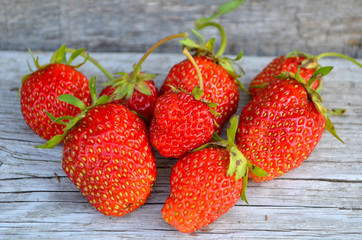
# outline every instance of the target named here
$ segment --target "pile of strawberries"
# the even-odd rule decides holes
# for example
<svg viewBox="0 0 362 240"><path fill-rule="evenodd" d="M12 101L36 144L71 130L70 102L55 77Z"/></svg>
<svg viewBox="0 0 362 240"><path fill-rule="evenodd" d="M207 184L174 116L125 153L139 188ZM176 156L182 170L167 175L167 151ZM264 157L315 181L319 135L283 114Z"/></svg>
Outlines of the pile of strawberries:
<svg viewBox="0 0 362 240"><path fill-rule="evenodd" d="M62 46L54 53L49 64L42 65L32 56L37 70L23 77L20 95L21 110L25 120L31 129L41 137L50 141L39 147L51 148L60 143L63 147L62 167L69 178L94 208L105 215L122 216L133 211L146 202L156 179L156 164L154 151L158 151L163 157L178 158L170 177L171 190L162 210L162 219L181 232L193 232L209 224L234 206L240 197L246 201L245 190L249 178L257 182L268 181L280 176L301 165L309 157L321 138L325 128L340 140L327 114L340 115L344 113L343 109L328 110L322 106L322 99L319 93L322 77L331 71L333 67L320 67L317 57L298 52L294 52L276 58L252 80L247 92L238 79L242 75L233 68L234 63L242 57L242 53L234 60L222 56L226 43L223 28L218 24L209 20L196 24L199 29L209 26L218 27L223 40L219 51L215 54L213 50L214 38L206 42L199 32L193 30L198 42L192 41L186 33L172 35L163 39L150 48L130 72L121 72L114 77L82 49L76 50ZM183 52L187 58L171 68L159 91L152 80L158 75L141 72L142 63L153 50L163 43L176 38L182 38ZM88 61L93 62L111 79L97 98L95 78L89 80L76 68ZM238 108L240 88L252 98L238 115L233 116ZM227 139L219 138L223 126L230 120L227 130ZM79 56L84 57L84 62L76 66L70 64ZM68 61L66 53L72 53Z"/></svg>

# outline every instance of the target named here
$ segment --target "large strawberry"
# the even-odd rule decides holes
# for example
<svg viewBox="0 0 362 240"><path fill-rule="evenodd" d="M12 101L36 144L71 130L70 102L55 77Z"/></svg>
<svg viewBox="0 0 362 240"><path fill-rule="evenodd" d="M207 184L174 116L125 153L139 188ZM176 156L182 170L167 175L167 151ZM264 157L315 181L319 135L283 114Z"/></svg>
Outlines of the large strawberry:
<svg viewBox="0 0 362 240"><path fill-rule="evenodd" d="M26 122L31 129L41 137L47 140L63 132L63 127L61 124L53 123L45 111L47 111L56 117L68 115L73 116L77 115L81 110L78 108L58 100L57 97L63 94L71 94L83 101L87 106L91 104L91 98L89 88L89 80L81 73L75 69L85 63L75 66L71 66L72 61L85 50L83 49L76 50L67 61L65 57L65 46L63 45L53 55L49 64L40 66L37 59L34 58L30 50L35 65L37 70L23 77L20 93L20 97L21 111Z"/></svg>
<svg viewBox="0 0 362 240"><path fill-rule="evenodd" d="M153 146L164 156L178 158L202 145L210 140L215 130L215 126L214 121L210 107L215 106L211 103L209 104L201 100L203 93L203 82L200 70L198 68L196 63L185 47L184 52L189 58L199 79L199 85L190 93L189 93L175 89L160 96L157 100L154 112L154 116L151 121L150 128L150 140Z"/></svg>
<svg viewBox="0 0 362 240"><path fill-rule="evenodd" d="M214 142L208 144L193 152L188 153L177 162L172 169L170 181L171 185L171 191L161 211L163 219L172 226L182 232L193 232L213 222L223 214L233 207L240 197L246 202L245 191L247 183L248 166L249 164L244 156L238 150L234 142L235 134L238 123L237 116L231 119L231 124L227 130L228 140L223 140L215 134L213 138ZM255 174L262 174L262 170L254 170Z"/></svg>
<svg viewBox="0 0 362 240"><path fill-rule="evenodd" d="M300 75L305 79L310 79L316 70L321 67L318 61L322 58L332 56L340 57L348 60L352 62L361 67L362 65L353 59L349 57L342 54L336 53L323 53L317 56L315 56L305 53L297 51L293 51L284 56L284 55L278 57L274 59L251 81L249 88L249 92L250 96L254 96L260 89L271 81L277 79L275 78L283 72L289 72L296 73L300 67ZM315 90L319 91L322 86L322 79L318 79L310 86Z"/></svg>
<svg viewBox="0 0 362 240"><path fill-rule="evenodd" d="M54 120L61 123L66 123L65 133L54 137L41 147L51 148L63 139L63 153L62 166L68 177L86 198L93 207L105 215L122 216L133 211L143 204L150 195L151 188L155 181L156 173L155 157L149 141L145 123L135 114L125 107L118 104L103 104L110 100L107 96L102 97L91 106L87 108L80 100L68 95L63 95L59 98L70 103L74 103L83 110L81 114L74 118L63 118ZM92 89L96 89L92 80L91 80ZM95 100L97 95L92 94ZM64 122L65 119L70 121Z"/></svg>
<svg viewBox="0 0 362 240"><path fill-rule="evenodd" d="M255 181L259 181L270 180L286 173L302 164L307 159L318 143L325 128L340 140L336 133L333 125L329 119L327 113L341 114L344 111L339 109L331 112L321 105L322 100L319 94L311 88L312 83L327 73L333 68L329 67L324 67L317 70L307 82L302 78L298 70L296 74L292 73L283 73L280 77L284 79L277 79L272 81L258 92L242 110L236 140L238 146L240 150L251 163L261 168L267 172L269 176L261 177L255 176L252 172L249 176Z"/></svg>
<svg viewBox="0 0 362 240"><path fill-rule="evenodd" d="M154 106L159 95L159 91L155 85L153 80L158 74L148 74L141 72L141 68L142 64L149 54L150 54L158 47L162 44L174 38L187 37L188 35L186 32L181 34L175 34L162 39L154 45L149 49L135 66L133 71L128 74L124 72L120 73L120 77L113 78L107 83L107 87L104 88L100 94L100 96L107 95L114 95L115 101L114 99L113 103L123 104L129 109L134 111L143 117L146 123L149 123L153 115Z"/></svg>
<svg viewBox="0 0 362 240"><path fill-rule="evenodd" d="M196 51L193 56L201 72L204 82L204 94L202 98L206 101L215 103L218 105L213 109L220 114L218 114L213 116L217 124L217 132L220 133L223 126L232 115L237 111L239 100L239 91L238 86L243 88L241 83L236 79L242 75L236 72L232 66L231 61L239 60L242 56L241 52L235 60L232 60L222 56L226 46L226 35L223 29L219 24L212 22L207 22L196 26L200 29L209 26L215 26L220 30L222 38L221 46L219 50L215 55L213 52L214 39L212 39L206 43L201 34L193 30L193 32L198 38L199 44L196 43L189 39L179 41L190 50ZM189 59L186 59L172 67L167 76L160 90L161 94L172 90L170 86L177 88L181 88L186 91L191 93L195 86L197 86L199 81L196 72Z"/></svg>

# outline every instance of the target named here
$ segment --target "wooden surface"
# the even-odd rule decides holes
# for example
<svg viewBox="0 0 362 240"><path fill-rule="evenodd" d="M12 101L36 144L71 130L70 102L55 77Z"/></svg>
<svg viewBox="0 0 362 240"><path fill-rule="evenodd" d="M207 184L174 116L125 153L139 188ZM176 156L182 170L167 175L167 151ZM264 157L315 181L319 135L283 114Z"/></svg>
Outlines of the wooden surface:
<svg viewBox="0 0 362 240"><path fill-rule="evenodd" d="M0 0L0 50L27 50L27 48L45 50L52 50L64 43L73 47L85 47L92 51L102 51L143 52L159 39L171 34L188 31L194 27L194 23L198 18L210 16L225 0L113 0L100 1L94 0ZM230 54L236 55L242 46L246 55L263 56L270 56L284 54L295 48L299 50L316 54L328 51L340 52L356 58L362 58L362 0L357 0L247 0L238 10L217 19L225 28L228 38L229 46L226 50ZM167 52L179 52L179 47L175 42L162 47L158 51ZM216 30L211 28L202 31L206 36L219 38Z"/></svg>
<svg viewBox="0 0 362 240"><path fill-rule="evenodd" d="M160 211L170 191L169 181L170 171L175 160L165 159L156 152L158 173L154 189L146 204L132 213L120 218L104 216L93 208L66 177L61 167L61 145L52 150L38 149L32 147L45 142L28 128L22 117L17 92L22 76L28 73L26 62L31 60L29 54L24 52L1 52L0 53L0 226L0 239L128 239L137 237L143 239L334 239L362 239L362 93L361 88L362 70L344 60L328 59L321 60L322 65L332 65L336 68L326 77L322 94L327 107L346 107L348 112L342 117L331 117L340 136L346 144L341 143L326 131L315 150L302 166L272 181L259 184L250 182L247 191L249 206L240 200L232 209L206 228L192 234L181 234L163 221ZM156 81L159 88L170 67L185 57L181 54L152 54L143 65L143 71L160 73ZM139 60L141 54L108 54L99 53L91 55L112 72L127 71ZM242 80L246 84L270 61L272 57L245 57L240 61L246 73ZM90 62L80 69L89 77L96 75L100 84L107 79ZM50 59L51 53L36 53L42 65ZM249 98L241 92L238 114ZM59 177L60 182L56 179L55 174Z"/></svg>

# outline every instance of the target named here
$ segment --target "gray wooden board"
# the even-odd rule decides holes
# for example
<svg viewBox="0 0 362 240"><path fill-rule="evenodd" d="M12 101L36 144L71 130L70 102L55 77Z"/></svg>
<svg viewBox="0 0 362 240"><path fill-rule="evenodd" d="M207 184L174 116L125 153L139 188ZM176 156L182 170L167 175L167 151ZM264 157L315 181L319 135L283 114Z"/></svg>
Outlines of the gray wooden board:
<svg viewBox="0 0 362 240"><path fill-rule="evenodd" d="M335 239L360 239L362 234L362 92L359 85L362 78L362 70L344 60L336 59L322 59L320 64L336 66L325 79L322 94L326 107L347 108L347 113L340 117L331 117L340 136L346 144L340 143L326 131L315 150L302 166L273 181L262 183L250 182L247 191L249 206L240 200L232 209L206 228L191 234L183 234L175 230L163 221L160 211L169 193L169 179L171 168L176 160L163 158L156 152L158 173L152 194L144 206L130 214L119 218L105 216L93 209L72 183L68 180L61 167L61 146L50 150L36 149L32 146L45 142L28 128L22 117L17 92L22 76L29 72L25 61L31 61L29 54L24 52L2 51L0 57L0 239L88 239L128 239L132 238L151 239L312 239L320 238ZM151 54L142 67L145 72L160 73L156 80L156 84L159 88L171 66L184 58L183 54ZM140 58L142 54L116 53L109 54L97 53L92 55L111 72L130 71L132 67ZM271 61L272 57L252 57L246 56L240 62L246 74L242 79L246 86L255 75L267 64ZM80 70L89 77L96 76L99 83L103 83L108 79L89 62ZM36 53L42 65L50 59L51 53ZM249 100L242 92L237 115ZM55 178L54 172L59 176L60 182ZM221 136L225 137L225 130Z"/></svg>
<svg viewBox="0 0 362 240"><path fill-rule="evenodd" d="M105 1L87 0L33 0L29 1L21 0L0 0L0 50L26 50L26 47L43 50L53 50L63 43L75 47L86 47L91 50L105 52L120 51L143 52L160 38L175 33L187 31L194 27L194 23L198 18L211 16L225 0L131 0L109 0ZM356 0L258 0L248 0L235 11L217 19L225 28L228 38L228 46L226 50L229 54L237 54L241 47L247 55L271 56L286 53L295 48L299 50L317 54L327 51L337 51L355 57L362 58L362 0ZM176 52L180 49L176 41L159 48L163 52ZM220 39L216 29L208 28L201 31L209 38L214 37Z"/></svg>

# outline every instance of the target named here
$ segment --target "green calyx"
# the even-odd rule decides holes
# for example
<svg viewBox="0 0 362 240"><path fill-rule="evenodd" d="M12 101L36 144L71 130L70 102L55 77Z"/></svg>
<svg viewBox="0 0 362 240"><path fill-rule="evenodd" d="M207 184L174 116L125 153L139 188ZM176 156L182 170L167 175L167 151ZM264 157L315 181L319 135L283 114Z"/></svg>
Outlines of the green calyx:
<svg viewBox="0 0 362 240"><path fill-rule="evenodd" d="M285 58L300 57L302 57L306 59L302 61L301 66L302 68L311 69L317 69L321 67L318 62L318 59L314 56L310 54L306 53L296 50L293 51L285 55Z"/></svg>
<svg viewBox="0 0 362 240"><path fill-rule="evenodd" d="M96 88L95 77L90 79L90 89L92 100L92 105L88 107L79 99L70 94L66 94L60 95L57 99L77 107L82 111L76 117L69 116L65 116L58 118L55 117L48 112L46 112L53 122L64 125L63 134L57 135L52 138L44 144L39 146L34 146L37 148L52 148L61 142L68 133L80 120L84 118L87 112L91 109L97 106L110 102L112 99L111 97L106 95L102 96L98 99L97 97Z"/></svg>
<svg viewBox="0 0 362 240"><path fill-rule="evenodd" d="M189 38L181 40L180 43L186 48L197 56L203 56L213 60L218 64L222 66L229 74L235 78L238 85L244 92L248 92L247 91L241 82L237 78L241 77L243 72L242 68L235 62L243 58L243 50L241 49L240 53L233 59L226 57L222 56L226 48L227 42L227 37L225 32L222 26L215 22L200 20L200 19L194 23L198 31L208 26L216 27L219 31L221 36L221 42L220 47L216 54L214 54L214 48L215 38L212 38L206 42L204 38L201 33L194 29L190 29L196 39L196 42ZM236 67L238 71L235 70L235 66Z"/></svg>
<svg viewBox="0 0 362 240"><path fill-rule="evenodd" d="M113 98L116 100L123 99L123 98L127 100L133 95L135 89L140 92L146 95L150 95L152 94L150 88L147 84L146 81L152 81L159 74L155 74L139 73L137 78L133 78L133 72L129 73L129 74L124 72L115 73L119 76L105 83L104 86L110 86L115 89Z"/></svg>
<svg viewBox="0 0 362 240"><path fill-rule="evenodd" d="M361 68L362 68L362 64L350 57L343 54L332 52L328 52L322 53L316 56L296 50L295 50L285 55L285 58L296 57L301 56L305 58L301 65L302 68L311 69L317 69L321 68L318 61L323 58L328 57L336 57L345 59L355 64ZM319 92L318 90L317 88L317 92Z"/></svg>
<svg viewBox="0 0 362 240"><path fill-rule="evenodd" d="M111 77L109 82L103 85L112 86L112 88L116 88L114 92L114 99L123 99L128 100L132 96L135 89L140 92L146 95L151 95L151 91L149 87L145 81L152 81L158 74L149 74L141 72L142 64L151 53L157 48L161 45L170 40L177 38L186 38L189 36L188 33L180 33L178 34L174 34L166 37L162 39L152 46L141 58L138 63L134 65L132 73L127 73L123 72L117 73L120 77Z"/></svg>
<svg viewBox="0 0 362 240"><path fill-rule="evenodd" d="M58 63L72 66L74 68L78 68L82 66L88 60L89 56L86 54L84 54L85 48L77 49L72 53L68 60L67 61L66 54L66 49L65 45L62 45L52 56L50 60L50 63L44 65L40 65L38 57L35 58L29 47L28 50L32 58L34 64L37 70L43 69L54 63ZM84 55L84 61L79 64L75 65L71 65L74 59L75 59L82 54ZM30 74L26 75L22 78L22 84L24 83L26 79L31 75ZM31 67L28 61L27 63L28 67L31 73L35 72L34 71Z"/></svg>
<svg viewBox="0 0 362 240"><path fill-rule="evenodd" d="M315 90L311 86L316 80L321 78L328 74L334 67L328 66L325 67L321 67L315 71L311 78L307 81L301 77L300 72L300 66L298 69L297 73L285 72L281 73L277 78L284 79L294 79L304 87L307 93L309 98L314 104L319 113L324 117L326 124L325 130L326 129L335 137L343 143L344 143L337 134L334 126L328 116L328 114L335 115L342 115L347 111L344 109L337 109L329 110L322 105L322 98L320 94Z"/></svg>
<svg viewBox="0 0 362 240"><path fill-rule="evenodd" d="M238 116L234 116L230 121L229 125L227 127L227 140L223 139L215 133L212 138L212 142L207 143L196 149L194 151L200 150L204 148L212 146L216 146L225 148L229 151L230 155L229 168L228 166L227 175L230 176L235 176L235 180L238 181L241 177L243 180L243 189L241 194L241 198L247 203L246 194L245 195L248 177L248 172L251 171L256 175L260 177L263 177L267 175L267 172L257 166L251 164L240 151L235 144L235 137L237 130L239 120Z"/></svg>

